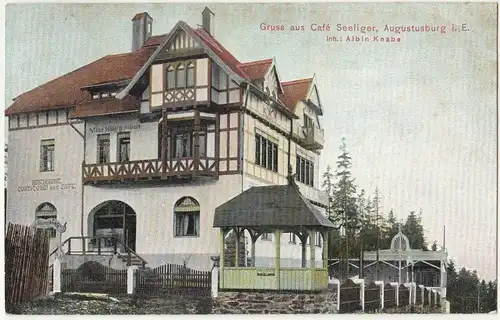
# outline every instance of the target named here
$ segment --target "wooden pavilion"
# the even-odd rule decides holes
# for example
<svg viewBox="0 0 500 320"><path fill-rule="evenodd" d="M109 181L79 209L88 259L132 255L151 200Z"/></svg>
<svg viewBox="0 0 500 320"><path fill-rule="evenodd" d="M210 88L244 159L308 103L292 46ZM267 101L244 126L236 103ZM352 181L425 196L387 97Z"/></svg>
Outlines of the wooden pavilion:
<svg viewBox="0 0 500 320"><path fill-rule="evenodd" d="M254 290L273 290L318 291L328 288L328 230L334 227L325 215L316 208L300 192L293 175L289 175L287 185L278 185L255 187L251 188L216 208L213 227L220 228L220 237L221 249L219 286L221 290L227 289ZM249 234L252 242L251 256L252 266L242 267L224 267L224 242L225 236L232 230L236 236L236 243L235 266L239 266L239 240L246 229ZM302 268L284 268L280 266L280 253L281 237L282 233L293 233L300 239L302 247ZM263 233L274 233L275 243L275 268L255 267L255 243ZM306 266L307 238L315 236L316 232L320 233L323 239L323 265L320 269L316 267L315 256L315 242L310 240L310 265Z"/></svg>

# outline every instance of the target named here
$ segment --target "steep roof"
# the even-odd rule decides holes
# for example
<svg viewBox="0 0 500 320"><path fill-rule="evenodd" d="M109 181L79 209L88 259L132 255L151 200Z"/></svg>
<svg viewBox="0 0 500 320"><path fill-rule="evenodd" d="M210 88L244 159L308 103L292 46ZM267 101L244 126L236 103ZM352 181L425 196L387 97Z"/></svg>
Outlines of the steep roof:
<svg viewBox="0 0 500 320"><path fill-rule="evenodd" d="M272 65L273 61L273 59L267 59L263 60L249 62L245 62L240 64L240 69L247 75L250 80L255 80L264 78L264 77L269 70L269 69Z"/></svg>
<svg viewBox="0 0 500 320"><path fill-rule="evenodd" d="M306 98L308 92L314 78L306 78L308 79L303 79L290 81L286 82L282 82L284 93L278 97L293 113L298 102Z"/></svg>
<svg viewBox="0 0 500 320"><path fill-rule="evenodd" d="M120 54L106 56L82 67L48 82L17 97L12 105L5 110L5 116L18 113L30 112L61 108L76 105L84 101L89 100L89 94L81 90L82 87L103 83L114 82L124 80L131 79L146 61L153 51L151 48L142 48L135 52Z"/></svg>
<svg viewBox="0 0 500 320"><path fill-rule="evenodd" d="M302 227L333 228L334 226L327 217L312 205L300 192L292 177L289 177L289 183L286 185L278 185L254 187L247 190L216 208L214 218L213 227L281 227L285 228L294 227Z"/></svg>

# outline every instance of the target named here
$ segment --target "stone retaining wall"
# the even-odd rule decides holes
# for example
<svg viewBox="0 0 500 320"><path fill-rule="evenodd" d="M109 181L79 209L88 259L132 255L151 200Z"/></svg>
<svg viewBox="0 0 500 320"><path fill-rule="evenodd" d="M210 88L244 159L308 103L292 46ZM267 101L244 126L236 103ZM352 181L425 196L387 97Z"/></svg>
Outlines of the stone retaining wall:
<svg viewBox="0 0 500 320"><path fill-rule="evenodd" d="M327 291L320 293L308 293L308 294L268 292L257 293L245 292L219 292L218 297L214 299L212 313L217 314L328 314L337 313L336 308L336 293L331 291Z"/></svg>

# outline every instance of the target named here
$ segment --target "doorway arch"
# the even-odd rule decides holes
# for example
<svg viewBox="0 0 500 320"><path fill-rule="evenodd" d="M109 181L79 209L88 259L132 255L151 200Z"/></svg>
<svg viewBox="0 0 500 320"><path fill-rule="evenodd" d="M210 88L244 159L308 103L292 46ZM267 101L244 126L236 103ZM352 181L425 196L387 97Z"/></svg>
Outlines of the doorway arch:
<svg viewBox="0 0 500 320"><path fill-rule="evenodd" d="M88 227L89 235L98 236L109 236L114 235L119 237L121 241L127 245L131 249L135 251L136 247L136 213L133 208L124 202L117 200L109 200L98 205L89 213L88 222Z"/></svg>

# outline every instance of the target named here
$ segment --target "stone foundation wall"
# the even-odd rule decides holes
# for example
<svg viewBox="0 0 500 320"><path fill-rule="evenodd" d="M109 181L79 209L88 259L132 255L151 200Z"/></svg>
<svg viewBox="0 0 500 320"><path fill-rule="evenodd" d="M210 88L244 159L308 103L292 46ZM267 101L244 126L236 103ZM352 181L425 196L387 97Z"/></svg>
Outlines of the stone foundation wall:
<svg viewBox="0 0 500 320"><path fill-rule="evenodd" d="M320 293L301 293L255 292L219 292L218 297L214 299L212 313L217 314L328 314L337 313L336 308L336 293L331 291L327 291Z"/></svg>

